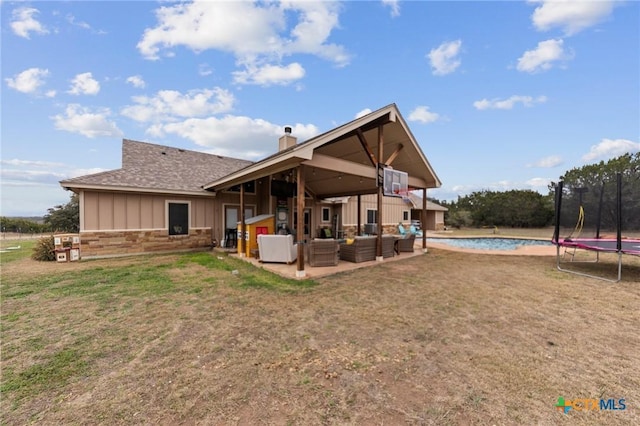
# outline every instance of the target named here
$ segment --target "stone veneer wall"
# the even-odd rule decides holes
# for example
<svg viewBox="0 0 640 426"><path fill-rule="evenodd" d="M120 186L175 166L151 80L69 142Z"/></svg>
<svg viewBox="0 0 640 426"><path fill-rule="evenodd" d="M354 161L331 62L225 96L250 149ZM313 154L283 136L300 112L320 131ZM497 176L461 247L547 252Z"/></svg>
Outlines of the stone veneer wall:
<svg viewBox="0 0 640 426"><path fill-rule="evenodd" d="M80 232L81 241L80 252L81 258L89 258L119 256L125 255L147 253L191 250L208 248L212 247L212 235L211 228L205 229L192 229L188 235L169 236L167 230L119 231L110 231Z"/></svg>

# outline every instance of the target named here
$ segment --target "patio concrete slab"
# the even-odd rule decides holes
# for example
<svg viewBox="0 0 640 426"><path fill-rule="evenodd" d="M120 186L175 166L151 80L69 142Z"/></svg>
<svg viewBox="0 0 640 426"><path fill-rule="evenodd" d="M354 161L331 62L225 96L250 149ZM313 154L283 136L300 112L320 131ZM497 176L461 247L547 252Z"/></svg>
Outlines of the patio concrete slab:
<svg viewBox="0 0 640 426"><path fill-rule="evenodd" d="M297 265L295 262L291 264L277 263L264 263L253 257L240 257L236 252L229 255L248 262L259 268L262 268L286 278L299 279L312 279L357 269L375 266L388 262L392 262L417 256L424 254L422 247L418 248L416 243L416 247L413 253L407 252L402 252L398 255L393 256L380 261L371 261L356 263L340 260L336 266L314 267L305 262L304 277L297 277Z"/></svg>

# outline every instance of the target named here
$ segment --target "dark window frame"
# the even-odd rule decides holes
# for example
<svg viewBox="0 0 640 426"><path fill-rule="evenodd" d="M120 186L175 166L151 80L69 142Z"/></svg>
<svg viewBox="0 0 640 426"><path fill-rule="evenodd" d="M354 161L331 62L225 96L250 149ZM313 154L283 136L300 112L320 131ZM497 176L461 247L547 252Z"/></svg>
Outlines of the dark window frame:
<svg viewBox="0 0 640 426"><path fill-rule="evenodd" d="M366 209L366 223L369 224L377 224L377 209ZM369 221L371 211L372 213L373 221Z"/></svg>
<svg viewBox="0 0 640 426"><path fill-rule="evenodd" d="M328 207L322 207L321 216L321 220L323 223L327 223L331 221L330 208ZM325 216L325 212L326 214L326 219Z"/></svg>
<svg viewBox="0 0 640 426"><path fill-rule="evenodd" d="M190 203L186 201L167 201L167 220L168 234L171 236L189 235L190 221Z"/></svg>

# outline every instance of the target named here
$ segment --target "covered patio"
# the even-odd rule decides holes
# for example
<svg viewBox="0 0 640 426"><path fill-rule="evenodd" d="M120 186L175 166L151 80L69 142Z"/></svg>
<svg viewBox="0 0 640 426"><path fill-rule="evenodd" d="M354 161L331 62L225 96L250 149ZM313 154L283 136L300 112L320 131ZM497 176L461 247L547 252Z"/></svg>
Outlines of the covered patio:
<svg viewBox="0 0 640 426"><path fill-rule="evenodd" d="M258 268L262 268L285 278L298 279L302 278L311 279L327 276L339 273L352 271L357 269L370 267L380 264L379 260L356 263L340 260L337 265L317 267L311 266L307 262L304 266L304 276L299 275L297 263L292 264L280 263L262 263L259 259L252 257L240 256L236 253L230 253L231 256L237 257L252 264ZM417 247L413 253L408 252L384 259L384 262L390 262L407 259L413 257L423 255L427 249L422 250ZM417 246L422 244L416 243Z"/></svg>
<svg viewBox="0 0 640 426"><path fill-rule="evenodd" d="M296 184L293 199L296 224L304 224L304 209L315 209L321 201L335 197L356 196L358 201L357 236L361 234L362 222L360 204L360 196L367 194L377 194L377 234L376 261L382 261L383 204L382 168L390 168L407 174L409 191L421 190L423 203L422 210L422 222L426 222L426 189L439 187L441 183L394 103L299 144L288 127L280 140L279 152L204 186L206 190L217 192L239 186L241 215L239 229L241 235L246 235L245 200L245 184L254 181L273 182L276 176L287 176L287 181ZM330 273L335 268L350 268L349 262L340 261L338 267L312 268L305 264L305 232L302 226L297 226L294 237L298 247L295 276L301 278L314 274L317 268ZM262 197L257 214L275 214L276 207L273 196ZM416 241L419 253L426 250L426 232ZM239 238L239 256L244 256L246 240ZM285 269L290 265L265 264L264 268ZM385 261L406 257L411 253L404 253L400 256L385 257ZM353 264L354 268L367 265Z"/></svg>

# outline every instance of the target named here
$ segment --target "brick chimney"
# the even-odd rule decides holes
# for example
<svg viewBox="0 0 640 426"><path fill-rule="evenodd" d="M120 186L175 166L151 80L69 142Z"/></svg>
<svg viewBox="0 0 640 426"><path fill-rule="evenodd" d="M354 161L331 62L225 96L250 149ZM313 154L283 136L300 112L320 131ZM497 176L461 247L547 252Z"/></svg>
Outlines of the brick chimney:
<svg viewBox="0 0 640 426"><path fill-rule="evenodd" d="M287 125L284 129L284 135L279 138L279 151L282 151L293 146L297 143L297 138L291 135L292 128L288 126Z"/></svg>

